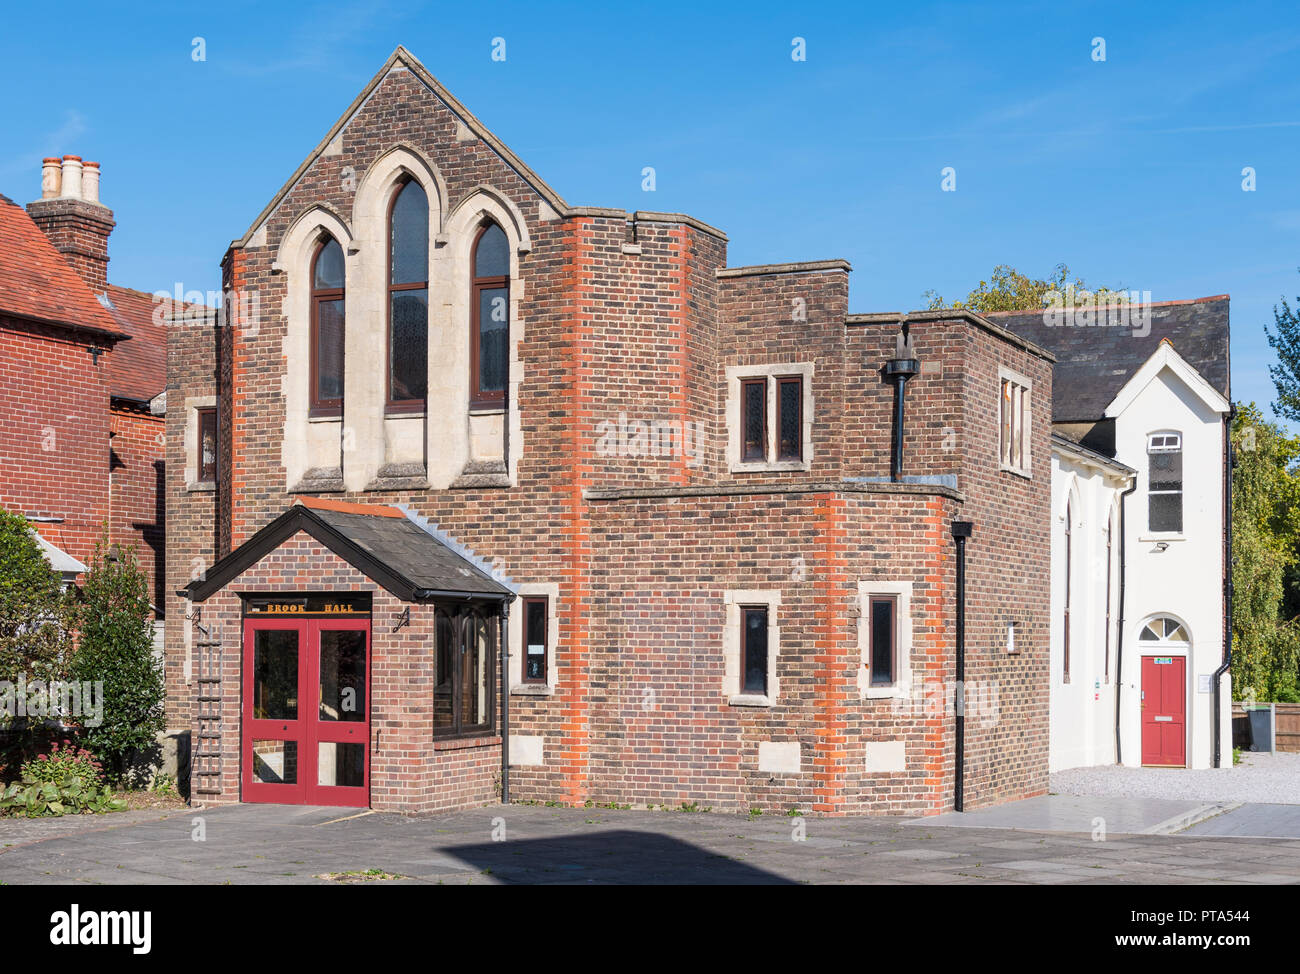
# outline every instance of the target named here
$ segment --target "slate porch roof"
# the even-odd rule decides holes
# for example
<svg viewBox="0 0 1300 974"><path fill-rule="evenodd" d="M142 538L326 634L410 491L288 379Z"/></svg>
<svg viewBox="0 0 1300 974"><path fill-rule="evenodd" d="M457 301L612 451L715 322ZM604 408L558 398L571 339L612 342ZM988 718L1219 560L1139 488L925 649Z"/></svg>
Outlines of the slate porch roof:
<svg viewBox="0 0 1300 974"><path fill-rule="evenodd" d="M315 498L303 498L214 565L203 579L191 582L181 594L201 603L300 530L306 533L402 601L418 602L441 596L507 601L513 599L515 593L398 508L383 505L361 504Z"/></svg>
<svg viewBox="0 0 1300 974"><path fill-rule="evenodd" d="M1223 396L1231 401L1229 349L1229 295L1150 304L1150 333L1140 337L1134 334L1134 328L1047 326L1042 312L991 312L984 316L1018 335L1053 352L1057 358L1053 381L1053 422L1094 422L1104 418L1105 409L1132 375L1151 357L1164 339Z"/></svg>

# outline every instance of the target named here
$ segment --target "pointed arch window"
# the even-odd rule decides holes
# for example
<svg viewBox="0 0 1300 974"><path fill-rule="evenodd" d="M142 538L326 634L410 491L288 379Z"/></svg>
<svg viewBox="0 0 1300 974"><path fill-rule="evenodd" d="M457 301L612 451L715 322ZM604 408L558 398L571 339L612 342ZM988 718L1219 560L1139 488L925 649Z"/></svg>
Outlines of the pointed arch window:
<svg viewBox="0 0 1300 974"><path fill-rule="evenodd" d="M427 392L429 224L428 196L418 182L408 179L396 191L391 204L389 220L390 242L388 320L387 412L416 412L424 410Z"/></svg>
<svg viewBox="0 0 1300 974"><path fill-rule="evenodd" d="M471 257L473 271L471 303L471 408L494 408L504 406L508 378L509 324L509 252L507 236L495 222L487 222L479 230L474 241Z"/></svg>
<svg viewBox="0 0 1300 974"><path fill-rule="evenodd" d="M1063 683L1070 683L1071 617L1072 562L1072 501L1067 501L1064 536L1064 587L1063 610Z"/></svg>
<svg viewBox="0 0 1300 974"><path fill-rule="evenodd" d="M333 237L326 236L321 239L314 252L312 261L310 377L311 397L310 416L342 416L344 389L345 287L345 266L342 248Z"/></svg>

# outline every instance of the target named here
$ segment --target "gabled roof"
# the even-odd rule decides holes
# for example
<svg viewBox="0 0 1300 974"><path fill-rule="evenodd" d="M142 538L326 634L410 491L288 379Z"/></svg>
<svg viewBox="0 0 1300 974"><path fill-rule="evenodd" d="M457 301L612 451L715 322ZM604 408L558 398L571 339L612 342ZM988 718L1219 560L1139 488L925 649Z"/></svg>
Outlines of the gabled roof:
<svg viewBox="0 0 1300 974"><path fill-rule="evenodd" d="M261 212L241 238L233 242L232 246L245 247L257 230L274 211L296 183L326 150L389 73L396 68L406 68L458 117L468 130L478 137L523 178L556 211L562 213L569 208L561 196L534 172L446 89L417 58L402 46L398 46L389 58Z"/></svg>
<svg viewBox="0 0 1300 974"><path fill-rule="evenodd" d="M1156 378L1163 369L1167 368L1174 372L1210 410L1220 413L1228 413L1231 407L1227 399L1216 390L1181 356L1166 338L1160 344L1157 350L1125 384L1105 410L1105 418L1114 418L1123 413L1147 385Z"/></svg>
<svg viewBox="0 0 1300 974"><path fill-rule="evenodd" d="M304 497L212 567L201 580L190 582L185 593L191 600L202 602L300 530L307 533L343 560L403 601L416 602L440 596L508 601L515 597L512 591L397 508L385 505L361 504Z"/></svg>
<svg viewBox="0 0 1300 974"><path fill-rule="evenodd" d="M100 303L91 289L65 260L24 209L0 194L0 314L97 333L114 340L128 337L127 333Z"/></svg>
<svg viewBox="0 0 1300 974"><path fill-rule="evenodd" d="M156 300L151 294L110 284L101 300L115 321L133 340L117 346L109 357L110 393L114 397L146 403L166 389L167 328L155 319ZM163 311L170 318L170 302L169 298Z"/></svg>
<svg viewBox="0 0 1300 974"><path fill-rule="evenodd" d="M1130 379L1151 357L1167 338L1182 358L1220 395L1230 400L1229 323L1229 295L1150 304L1150 334L1138 335L1132 327L1077 327L1048 325L1042 312L990 312L985 317L1053 352L1057 359L1053 381L1053 422L1094 422L1105 417L1107 408Z"/></svg>

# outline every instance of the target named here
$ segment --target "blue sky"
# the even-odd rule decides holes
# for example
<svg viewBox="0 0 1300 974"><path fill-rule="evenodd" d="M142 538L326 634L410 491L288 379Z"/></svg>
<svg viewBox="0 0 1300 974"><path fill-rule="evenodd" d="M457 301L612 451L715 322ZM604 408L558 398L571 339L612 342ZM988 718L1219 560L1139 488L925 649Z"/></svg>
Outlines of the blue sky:
<svg viewBox="0 0 1300 974"><path fill-rule="evenodd" d="M1089 283L1149 290L1156 301L1231 293L1234 398L1268 403L1273 399L1263 327L1279 297L1300 295L1300 11L1294 3L804 4L751 2L712 12L692 3L582 4L263 3L97 3L72 13L50 3L8 8L0 49L10 83L1 88L0 191L23 204L38 196L40 157L74 152L103 164L102 196L119 222L110 243L112 280L143 289L218 288L221 256L399 43L403 45L571 203L687 212L728 231L730 264L841 257L851 260L853 312L919 308L928 287L956 299L1001 262L1042 277L1063 260ZM941 169L956 168L957 192L941 192ZM656 169L656 192L640 189L644 166ZM1243 193L1241 170L1255 168L1257 190ZM794 37L806 38L806 61L790 58ZM1093 37L1105 38L1106 61L1093 61ZM205 39L206 61L192 60L194 37ZM505 38L506 60L491 59L495 37Z"/></svg>

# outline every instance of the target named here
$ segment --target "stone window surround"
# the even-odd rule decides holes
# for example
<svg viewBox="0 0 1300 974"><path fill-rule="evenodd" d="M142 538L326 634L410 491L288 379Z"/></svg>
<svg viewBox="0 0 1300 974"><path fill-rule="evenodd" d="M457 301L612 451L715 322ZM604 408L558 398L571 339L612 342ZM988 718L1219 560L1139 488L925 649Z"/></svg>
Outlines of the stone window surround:
<svg viewBox="0 0 1300 974"><path fill-rule="evenodd" d="M188 397L184 404L185 427L184 432L185 465L184 472L185 490L193 492L214 492L217 486L215 482L197 480L200 467L199 452L198 414L200 409L211 408L218 408L217 396ZM218 432L220 421L218 416Z"/></svg>
<svg viewBox="0 0 1300 974"><path fill-rule="evenodd" d="M814 415L813 377L815 370L813 362L799 363L781 363L726 367L727 393L726 399L727 457L729 469L732 473L798 471L810 471L813 451L812 434ZM741 442L743 434L740 427L741 394L742 380L755 378L766 378L767 442L765 446L766 461L741 462ZM802 459L798 461L775 461L779 432L777 424L777 377L798 376L802 379L801 425Z"/></svg>
<svg viewBox="0 0 1300 974"><path fill-rule="evenodd" d="M511 607L508 624L509 654L508 670L511 696L536 696L547 697L555 694L559 685L556 658L560 635L560 591L558 583L523 583L518 585L517 598ZM522 599L528 596L546 596L548 601L546 665L547 682L543 684L522 682L523 661L526 648L524 644L524 607Z"/></svg>
<svg viewBox="0 0 1300 974"><path fill-rule="evenodd" d="M997 458L1000 471L1008 472L1027 479L1032 479L1032 440L1033 386L1032 381L1023 375L1000 364L998 370L997 399L998 406L997 415L998 440L997 445ZM1007 379L1024 388L1024 413L1021 419L1023 464L1019 467L1002 461L1001 420L1002 388Z"/></svg>
<svg viewBox="0 0 1300 974"><path fill-rule="evenodd" d="M908 698L911 692L912 674L911 670L912 630L911 602L913 586L911 581L864 580L858 582L859 617L858 622L858 644L860 659L858 670L858 687L860 700L877 699ZM897 599L896 622L896 644L897 670L895 682L888 686L870 686L870 622L869 601L871 596L892 596Z"/></svg>
<svg viewBox="0 0 1300 974"><path fill-rule="evenodd" d="M339 464L331 430L337 429L344 445L338 490L387 489L394 486L393 474L434 490L462 486L513 486L524 443L518 401L521 368L518 346L525 330L519 307L524 290L519 260L533 247L520 208L492 186L479 185L448 211L446 185L435 165L415 148L398 144L385 152L365 171L352 205L353 227L334 207L317 204L300 214L282 240L273 269L288 275L283 311L288 323L283 349L287 362L302 361L309 352L309 269L311 253L323 233L336 237L344 248L346 267L346 363L371 362L376 342L386 345L387 203L393 186L407 177L422 183L430 202L429 334L430 376L443 375L450 381L430 384L430 415L464 416L464 423L425 423L420 414L384 417L382 405L369 402L382 392L384 369L348 369L343 418L308 419L306 370L288 369L283 383L286 406L285 442L282 450L288 488L316 489L307 475ZM469 262L474 233L485 218L500 224L511 244L509 412L473 410L468 407L469 363ZM495 416L507 453L487 464L475 455L476 445L485 442L480 427L485 417ZM422 457L439 458L422 476L411 476L408 467L423 466ZM440 389L446 402L434 399Z"/></svg>
<svg viewBox="0 0 1300 974"><path fill-rule="evenodd" d="M777 663L780 651L780 618L781 590L728 590L724 592L725 614L723 640L724 671L722 692L730 706L745 707L772 707L779 699L779 682L777 676ZM768 610L768 645L767 694L744 693L741 689L741 606L766 606Z"/></svg>

